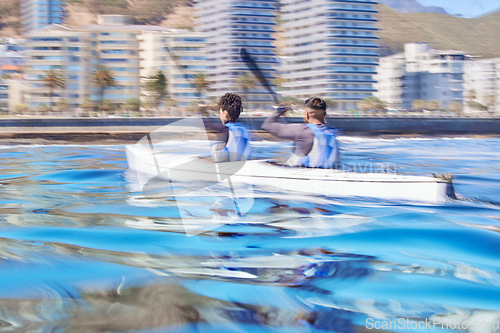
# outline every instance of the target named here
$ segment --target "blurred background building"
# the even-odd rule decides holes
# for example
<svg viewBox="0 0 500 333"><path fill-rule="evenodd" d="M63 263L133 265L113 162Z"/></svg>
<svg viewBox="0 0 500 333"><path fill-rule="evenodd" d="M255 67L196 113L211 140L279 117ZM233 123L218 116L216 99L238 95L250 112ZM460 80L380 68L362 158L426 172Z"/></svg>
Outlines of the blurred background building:
<svg viewBox="0 0 500 333"><path fill-rule="evenodd" d="M286 47L284 51L283 70L284 88L283 95L304 99L314 95L333 100L329 103L332 109L339 110L355 109L357 102L372 95L375 91L373 86L378 60L377 29L376 25L377 2L368 0L345 0L341 1L323 0L282 0L281 17L283 24Z"/></svg>
<svg viewBox="0 0 500 333"><path fill-rule="evenodd" d="M377 69L376 96L388 102L391 107L398 109L411 109L415 100L436 101L439 107L448 107L454 103L463 104L464 65L467 58L464 52L452 50L444 51L432 49L427 43L409 43L405 45L405 52L382 58Z"/></svg>
<svg viewBox="0 0 500 333"><path fill-rule="evenodd" d="M196 80L203 77L207 70L207 63L205 50L206 44L205 36L198 32L176 29L165 29L165 31L143 31L140 38L141 42L140 46L141 62L140 74L144 84L146 79L155 75L160 71L166 76L166 97L169 102L179 107L187 107L203 99L208 87L201 87ZM143 93L147 96L147 91Z"/></svg>
<svg viewBox="0 0 500 333"><path fill-rule="evenodd" d="M32 31L27 34L25 43L26 51L26 68L25 72L28 83L25 99L26 106L34 110L46 108L53 105L67 104L66 108L77 110L89 97L89 92L91 84L90 79L92 70L91 65L92 52L89 33L72 29L56 24ZM64 81L64 88L50 89L46 80L47 74L51 71L60 74Z"/></svg>
<svg viewBox="0 0 500 333"><path fill-rule="evenodd" d="M264 74L271 82L276 76L278 63L273 44L273 36L276 20L277 0L197 0L195 6L197 10L197 29L207 36L207 63L209 67L207 71L208 80L212 82L209 97L217 98L229 91L241 93L246 103L246 107L251 109L266 108L274 104L272 95L263 88L241 60L240 50L243 46L255 61Z"/></svg>
<svg viewBox="0 0 500 333"><path fill-rule="evenodd" d="M489 111L492 113L500 114L500 58L493 58L491 59L475 59L472 61L466 61L464 68L464 111L468 113L480 110L485 111Z"/></svg>
<svg viewBox="0 0 500 333"><path fill-rule="evenodd" d="M64 7L64 0L21 0L21 8L22 30L23 35L35 30L43 28L51 24L62 24L66 15Z"/></svg>
<svg viewBox="0 0 500 333"><path fill-rule="evenodd" d="M28 82L25 102L31 110L40 110L64 107L76 115L81 114L81 106L91 107L103 102L114 110L121 110L129 104L138 104L141 98L149 94L145 89L145 79L161 71L166 78L166 95L163 104L168 96L171 103L177 106L185 107L199 100L204 91L198 88L195 81L196 76L206 71L205 38L198 32L154 26L138 25L131 24L130 17L117 15L104 15L99 18L99 24L87 26L78 29L70 29L61 25L52 24L41 29L34 30L26 35L26 78ZM94 72L103 68L110 70L115 84L104 88L103 95L94 81ZM46 76L52 71L56 71L63 78L64 87L51 89Z"/></svg>

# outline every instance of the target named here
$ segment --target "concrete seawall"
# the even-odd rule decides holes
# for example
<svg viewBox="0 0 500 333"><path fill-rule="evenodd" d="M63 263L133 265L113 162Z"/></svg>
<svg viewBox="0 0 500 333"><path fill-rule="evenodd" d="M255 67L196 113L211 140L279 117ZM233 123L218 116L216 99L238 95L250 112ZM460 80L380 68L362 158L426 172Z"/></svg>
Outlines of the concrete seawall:
<svg viewBox="0 0 500 333"><path fill-rule="evenodd" d="M74 141L78 142L106 140L117 141L136 141L146 134L162 126L170 124L184 118L36 118L0 118L0 140L17 142L24 140L27 144L40 139L45 142L64 141ZM379 117L333 117L328 119L328 124L344 135L369 136L411 135L434 136L471 135L500 136L500 118L425 118ZM266 117L243 117L239 119L258 133L262 138L266 136L259 131ZM280 121L290 123L300 123L304 121L299 117L286 117Z"/></svg>

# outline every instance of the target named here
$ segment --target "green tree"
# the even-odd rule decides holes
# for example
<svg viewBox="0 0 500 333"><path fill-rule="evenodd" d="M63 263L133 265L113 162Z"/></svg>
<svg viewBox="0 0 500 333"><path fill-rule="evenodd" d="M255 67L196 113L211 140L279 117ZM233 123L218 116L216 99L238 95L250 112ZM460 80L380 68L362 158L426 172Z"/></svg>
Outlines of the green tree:
<svg viewBox="0 0 500 333"><path fill-rule="evenodd" d="M362 111L367 111L371 110L380 111L386 111L387 109L387 102L383 101L377 97L373 96L372 96L365 98L359 102L357 104L358 109Z"/></svg>
<svg viewBox="0 0 500 333"><path fill-rule="evenodd" d="M147 77L145 87L148 92L153 96L154 100L155 107L158 109L161 102L163 100L167 97L167 78L161 70L158 70L156 74Z"/></svg>
<svg viewBox="0 0 500 333"><path fill-rule="evenodd" d="M469 101L473 101L476 100L477 96L477 93L475 89L471 89L467 91L467 93L466 97Z"/></svg>
<svg viewBox="0 0 500 333"><path fill-rule="evenodd" d="M59 88L63 90L66 86L66 79L61 71L57 69L51 69L49 70L45 70L44 72L45 74L42 80L49 89L50 107L51 112L53 110L52 109L54 105L53 100L54 90Z"/></svg>
<svg viewBox="0 0 500 333"><path fill-rule="evenodd" d="M26 104L19 104L15 106L15 114L22 115L26 114L30 109L29 108Z"/></svg>
<svg viewBox="0 0 500 333"><path fill-rule="evenodd" d="M276 90L282 90L285 83L287 83L287 80L281 76L277 75L274 79L271 80L272 84L274 84L276 88Z"/></svg>
<svg viewBox="0 0 500 333"><path fill-rule="evenodd" d="M434 111L438 109L439 107L440 106L438 101L436 100L430 100L425 104L427 104L426 108L431 111Z"/></svg>
<svg viewBox="0 0 500 333"><path fill-rule="evenodd" d="M116 81L113 73L111 69L107 66L99 65L94 70L92 74L92 80L94 84L98 89L99 97L99 109L103 109L105 89L109 87L116 87Z"/></svg>
<svg viewBox="0 0 500 333"><path fill-rule="evenodd" d="M202 98L204 92L205 92L211 89L210 88L211 82L207 80L205 74L201 73L195 75L193 79L193 83L195 87L195 89L199 97Z"/></svg>
<svg viewBox="0 0 500 333"><path fill-rule="evenodd" d="M427 102L424 102L426 101L419 99L417 99L412 102L412 109L419 111L422 111L427 108Z"/></svg>
<svg viewBox="0 0 500 333"><path fill-rule="evenodd" d="M247 96L249 91L256 88L258 86L255 77L247 73L244 73L244 74L237 77L235 81L235 85L238 90L242 91L244 99L245 100L247 100Z"/></svg>
<svg viewBox="0 0 500 333"><path fill-rule="evenodd" d="M475 110L483 111L487 111L489 107L476 101L469 101L465 103L472 109Z"/></svg>
<svg viewBox="0 0 500 333"><path fill-rule="evenodd" d="M449 104L448 109L452 112L458 114L462 113L463 109L463 105L460 103L456 101L453 101Z"/></svg>
<svg viewBox="0 0 500 333"><path fill-rule="evenodd" d="M492 107L495 105L496 101L496 96L492 94L488 94L483 96L483 100L484 104L488 107L488 111L491 111L491 107Z"/></svg>
<svg viewBox="0 0 500 333"><path fill-rule="evenodd" d="M137 112L140 111L141 103L140 99L135 97L134 97L126 100L126 108L131 111Z"/></svg>

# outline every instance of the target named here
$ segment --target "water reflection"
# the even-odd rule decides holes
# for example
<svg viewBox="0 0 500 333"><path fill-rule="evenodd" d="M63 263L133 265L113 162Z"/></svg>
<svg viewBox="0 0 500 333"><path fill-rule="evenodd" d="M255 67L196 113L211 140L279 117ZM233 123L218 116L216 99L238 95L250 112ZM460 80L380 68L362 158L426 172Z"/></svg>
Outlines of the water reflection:
<svg viewBox="0 0 500 333"><path fill-rule="evenodd" d="M456 189L462 199L442 205L417 205L398 202L326 197L273 192L263 188L255 189L252 209L236 222L213 224L213 214L224 216L232 213L222 205L216 209L204 209L218 199L213 196L187 196L173 200L162 185L143 191L134 189L127 173L123 146L56 146L4 147L0 152L2 171L0 175L0 263L3 273L0 277L0 325L4 330L31 331L261 332L265 329L281 332L300 331L368 332L367 320L432 320L448 324L448 331L494 332L500 313L499 291L500 217L498 186L500 171L500 159L495 149L499 139L372 140L343 138L344 159L356 163L395 163L400 171L416 174L451 171L455 176ZM279 156L282 145L274 143L258 143L258 157ZM193 217L180 219L179 204ZM186 227L199 234L186 238ZM475 322L483 323L482 331L472 326ZM198 143L193 141L189 151L196 151ZM435 331L445 330L442 326L436 326Z"/></svg>

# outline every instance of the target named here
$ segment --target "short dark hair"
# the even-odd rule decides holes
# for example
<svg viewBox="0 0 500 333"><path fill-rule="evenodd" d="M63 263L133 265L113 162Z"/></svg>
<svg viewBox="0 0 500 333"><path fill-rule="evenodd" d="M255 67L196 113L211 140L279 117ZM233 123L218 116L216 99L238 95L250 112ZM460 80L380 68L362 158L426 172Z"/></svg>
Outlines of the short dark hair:
<svg viewBox="0 0 500 333"><path fill-rule="evenodd" d="M223 111L227 111L232 121L237 121L243 109L242 105L242 101L240 96L236 94L232 93L227 93L221 97L219 101L219 106Z"/></svg>
<svg viewBox="0 0 500 333"><path fill-rule="evenodd" d="M316 111L321 111L325 112L327 107L326 102L322 99L318 97L311 97L305 101L304 106Z"/></svg>

